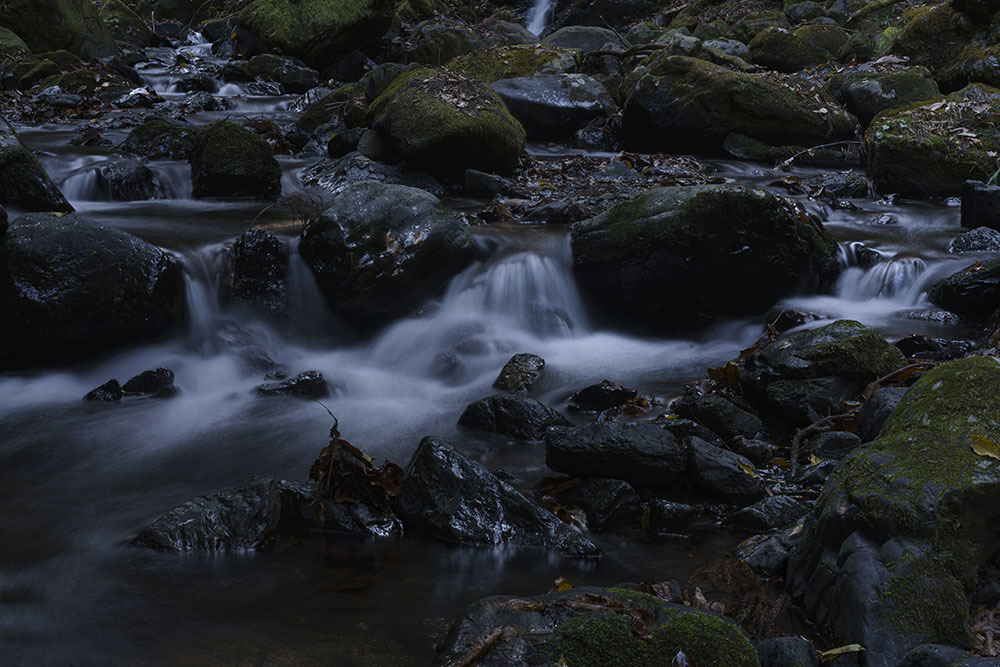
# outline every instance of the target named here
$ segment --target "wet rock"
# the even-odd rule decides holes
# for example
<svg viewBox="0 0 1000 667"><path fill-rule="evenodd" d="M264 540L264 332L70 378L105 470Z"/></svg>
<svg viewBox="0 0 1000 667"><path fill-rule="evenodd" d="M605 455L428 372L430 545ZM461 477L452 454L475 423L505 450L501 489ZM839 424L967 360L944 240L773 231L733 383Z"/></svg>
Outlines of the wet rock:
<svg viewBox="0 0 1000 667"><path fill-rule="evenodd" d="M151 396L161 398L176 395L177 389L174 384L175 377L174 372L169 369L160 367L154 370L147 370L133 377L122 386L121 391L129 395Z"/></svg>
<svg viewBox="0 0 1000 667"><path fill-rule="evenodd" d="M233 122L224 120L215 122L199 131L195 137L189 160L191 164L192 173L193 193L196 198L234 198L275 199L281 194L281 170L268 143L254 133Z"/></svg>
<svg viewBox="0 0 1000 667"><path fill-rule="evenodd" d="M298 396L308 398L321 398L329 395L329 388L322 374L317 371L307 371L291 379L280 382L267 383L257 387L257 392L262 395L283 395Z"/></svg>
<svg viewBox="0 0 1000 667"><path fill-rule="evenodd" d="M863 127L867 127L880 112L909 105L924 100L936 99L940 97L940 91L929 70L923 67L907 67L883 72L859 70L842 72L831 76L826 85L827 89L844 107L858 118Z"/></svg>
<svg viewBox="0 0 1000 667"><path fill-rule="evenodd" d="M195 129L185 124L161 118L154 117L147 120L131 132L119 148L123 152L148 160L167 159L178 160L189 159L194 143Z"/></svg>
<svg viewBox="0 0 1000 667"><path fill-rule="evenodd" d="M80 107L84 102L83 96L74 94L65 93L59 85L47 87L31 99L35 104L47 105L58 108L73 109Z"/></svg>
<svg viewBox="0 0 1000 667"><path fill-rule="evenodd" d="M807 450L818 457L824 459L841 460L863 443L861 438L853 433L842 431L832 431L819 434L809 441Z"/></svg>
<svg viewBox="0 0 1000 667"><path fill-rule="evenodd" d="M334 63L338 56L352 51L367 43L380 37L389 29L397 3L393 0L254 0L237 14L238 30L245 31L267 46L271 52L279 52L300 59L311 67L321 70Z"/></svg>
<svg viewBox="0 0 1000 667"><path fill-rule="evenodd" d="M327 156L335 160L343 157L357 150L361 137L369 131L365 128L351 128L331 135L327 144Z"/></svg>
<svg viewBox="0 0 1000 667"><path fill-rule="evenodd" d="M683 417L699 422L727 441L731 441L740 436L750 439L762 430L763 425L758 417L738 407L724 397L716 395L689 395L677 400L671 406L673 411Z"/></svg>
<svg viewBox="0 0 1000 667"><path fill-rule="evenodd" d="M662 499L654 499L647 504L643 517L643 528L646 533L654 536L675 535L684 531L695 517L697 510L694 506Z"/></svg>
<svg viewBox="0 0 1000 667"><path fill-rule="evenodd" d="M261 309L273 315L285 314L288 306L287 288L288 266L288 250L280 240L263 230L251 228L239 237L225 256L223 287L224 296L236 303Z"/></svg>
<svg viewBox="0 0 1000 667"><path fill-rule="evenodd" d="M370 71L376 68L377 64L370 58L361 51L353 51L338 59L332 71L333 79L337 81L346 82L355 82L359 81Z"/></svg>
<svg viewBox="0 0 1000 667"><path fill-rule="evenodd" d="M627 144L641 151L691 152L698 154L721 152L725 138L733 132L773 146L791 145L808 147L854 138L854 119L821 90L786 79L775 80L773 74L746 74L694 58L653 54L647 61L644 77L635 74L627 79L623 87L628 92L622 120Z"/></svg>
<svg viewBox="0 0 1000 667"><path fill-rule="evenodd" d="M407 466L403 488L396 502L397 512L408 529L412 528L446 541L462 543L539 547L551 549L564 555L578 557L596 557L601 552L585 537L499 479L483 466L464 457L450 445L429 437L423 439Z"/></svg>
<svg viewBox="0 0 1000 667"><path fill-rule="evenodd" d="M127 158L121 158L100 166L96 173L96 182L99 189L108 199L119 201L136 201L152 199L157 191L157 185L153 172L139 161Z"/></svg>
<svg viewBox="0 0 1000 667"><path fill-rule="evenodd" d="M801 637L779 637L764 640L757 643L756 647L761 667L820 667L820 658L815 648L809 640Z"/></svg>
<svg viewBox="0 0 1000 667"><path fill-rule="evenodd" d="M622 480L586 478L580 480L577 486L559 495L559 501L563 506L582 509L586 515L586 525L593 532L614 531L623 523L637 518L641 513L641 505L639 496L631 486Z"/></svg>
<svg viewBox="0 0 1000 667"><path fill-rule="evenodd" d="M826 194L839 198L861 198L869 196L869 183L864 174L852 170L845 172L829 173L815 177L803 179L802 183L806 188L822 190Z"/></svg>
<svg viewBox="0 0 1000 667"><path fill-rule="evenodd" d="M732 445L733 451L749 459L756 465L760 465L768 463L774 458L774 447L766 441L737 436L733 440Z"/></svg>
<svg viewBox="0 0 1000 667"><path fill-rule="evenodd" d="M319 73L296 59L267 54L253 57L248 61L247 71L254 76L279 83L284 91L291 94L303 94L320 84Z"/></svg>
<svg viewBox="0 0 1000 667"><path fill-rule="evenodd" d="M859 427L858 434L863 442L870 442L876 438L896 407L908 391L908 387L884 387L875 391L864 404L858 414Z"/></svg>
<svg viewBox="0 0 1000 667"><path fill-rule="evenodd" d="M978 227L955 238L949 243L949 252L955 254L970 252L979 252L1000 253L1000 230L987 227Z"/></svg>
<svg viewBox="0 0 1000 667"><path fill-rule="evenodd" d="M735 555L762 576L769 577L785 573L789 552L799 541L802 530L801 524L767 536L759 535L748 539L741 543L735 551Z"/></svg>
<svg viewBox="0 0 1000 667"><path fill-rule="evenodd" d="M542 438L549 426L568 426L569 422L559 413L531 398L502 394L497 394L469 404L458 421L459 425L523 439L534 440Z"/></svg>
<svg viewBox="0 0 1000 667"><path fill-rule="evenodd" d="M32 211L71 212L73 208L47 174L39 162L14 133L7 129L0 132L0 203Z"/></svg>
<svg viewBox="0 0 1000 667"><path fill-rule="evenodd" d="M895 667L994 667L997 663L996 658L975 657L963 650L952 646L947 646L940 644L926 644L917 647L908 652L900 662L896 663Z"/></svg>
<svg viewBox="0 0 1000 667"><path fill-rule="evenodd" d="M118 108L126 109L145 108L152 108L157 105L165 102L154 90L144 87L138 87L114 99L112 105Z"/></svg>
<svg viewBox="0 0 1000 667"><path fill-rule="evenodd" d="M277 482L273 478L257 477L246 485L232 490L199 497L184 504L165 515L137 535L133 542L138 545L162 551L175 551L180 552L193 550L230 551L257 549L267 546L278 533L281 516L281 500Z"/></svg>
<svg viewBox="0 0 1000 667"><path fill-rule="evenodd" d="M545 366L545 360L535 354L521 353L513 356L504 366L493 384L494 388L513 393L525 393L531 390L540 378Z"/></svg>
<svg viewBox="0 0 1000 667"><path fill-rule="evenodd" d="M183 286L179 264L172 256L128 233L87 223L74 215L28 214L13 220L1 244L6 258L0 265L0 310L5 316L0 319L0 367L46 363L88 356L96 350L106 350L121 344L146 339L168 330L176 320Z"/></svg>
<svg viewBox="0 0 1000 667"><path fill-rule="evenodd" d="M759 501L732 514L728 519L728 523L741 528L757 531L769 531L783 528L798 521L808 511L808 507L803 503L788 496L776 495Z"/></svg>
<svg viewBox="0 0 1000 667"><path fill-rule="evenodd" d="M489 195L494 196L510 189L514 185L511 180L492 174L487 173L473 169L466 169L464 176L464 182L466 189L474 193Z"/></svg>
<svg viewBox="0 0 1000 667"><path fill-rule="evenodd" d="M283 535L302 535L318 531L333 534L348 534L380 538L397 538L403 535L403 526L399 519L391 513L364 502L336 502L330 498L323 498L323 523L321 528L317 528L316 486L314 482L279 481L278 486L281 496L281 513L280 530Z"/></svg>
<svg viewBox="0 0 1000 667"><path fill-rule="evenodd" d="M798 291L820 290L830 285L839 270L837 245L825 230L799 218L787 208L786 201L768 193L730 185L655 188L588 220L575 224L572 229L574 272L585 293L613 320L665 332L711 321L718 316L764 312L783 297ZM665 289L665 287L694 284L698 289Z"/></svg>
<svg viewBox="0 0 1000 667"><path fill-rule="evenodd" d="M609 380L603 380L598 384L589 386L575 393L570 399L570 403L578 408L583 410L599 412L628 403L638 395L638 391L623 387Z"/></svg>
<svg viewBox="0 0 1000 667"><path fill-rule="evenodd" d="M449 279L472 261L476 253L475 243L465 224L445 210L434 196L415 188L363 181L343 188L327 209L305 227L300 245L300 253L315 275L319 286L334 309L351 321L368 326L375 326L408 313L439 293Z"/></svg>
<svg viewBox="0 0 1000 667"><path fill-rule="evenodd" d="M349 185L369 181L376 181L391 185L399 185L418 188L436 196L444 195L445 189L438 180L428 174L404 166L383 164L352 150L342 157L319 162L303 171L300 177L303 183L308 186L316 186L335 194ZM343 137L345 142L354 137L359 138L368 130L361 130L355 135L343 136L354 132L352 129L337 135Z"/></svg>
<svg viewBox="0 0 1000 667"><path fill-rule="evenodd" d="M498 173L509 173L516 166L524 148L525 137L524 130L494 91L483 83L446 70L424 70L410 71L398 77L385 92L372 102L368 110L368 123L408 162L433 174L461 174L469 168Z"/></svg>
<svg viewBox="0 0 1000 667"><path fill-rule="evenodd" d="M863 383L842 377L819 377L804 379L776 380L768 385L766 391L766 399L769 406L792 424L801 427L815 422L829 414L842 412L841 401L854 399L863 388Z"/></svg>
<svg viewBox="0 0 1000 667"><path fill-rule="evenodd" d="M623 50L629 47L624 43L616 32L604 27L577 25L571 25L559 29L547 36L543 41L544 46L577 49L584 53L602 50L606 44L611 43Z"/></svg>
<svg viewBox="0 0 1000 667"><path fill-rule="evenodd" d="M661 425L653 422L625 423L604 422L582 427L566 429L554 429L546 434L546 465L552 470L574 476L621 479L636 487L671 487L688 468L687 454L677 437Z"/></svg>
<svg viewBox="0 0 1000 667"><path fill-rule="evenodd" d="M1000 112L1000 92L978 84L973 84L944 98L915 103L899 109L884 112L872 122L864 136L863 148L867 158L868 170L878 191L918 197L959 195L967 180L984 180L996 170L996 161L987 147L1000 141L1000 131L984 120ZM975 143L967 135L974 135Z"/></svg>
<svg viewBox="0 0 1000 667"><path fill-rule="evenodd" d="M818 463L809 465L802 469L797 476L794 481L803 486L819 486L825 483L828 478L837 468L837 461L825 460Z"/></svg>
<svg viewBox="0 0 1000 667"><path fill-rule="evenodd" d="M758 501L766 495L765 486L754 471L753 464L746 458L696 437L690 437L684 443L688 457L688 471L687 478L696 490L728 502L748 504Z"/></svg>
<svg viewBox="0 0 1000 667"><path fill-rule="evenodd" d="M122 387L116 379L111 380L89 392L85 395L84 400L91 401L113 402L121 400L123 393Z"/></svg>
<svg viewBox="0 0 1000 667"><path fill-rule="evenodd" d="M814 511L807 517L800 544L790 553L786 582L789 593L810 619L831 633L831 641L863 644L871 664L896 664L911 649L926 642L959 645L966 641L969 603L966 582L975 582L978 568L995 556L996 546L992 531L1000 485L1000 462L976 452L992 447L1000 433L994 417L1000 407L1000 367L993 359L971 357L938 366L925 374L903 397L877 439L853 452L828 479Z"/></svg>
<svg viewBox="0 0 1000 667"><path fill-rule="evenodd" d="M365 74L360 82L366 100L370 102L376 99L384 93L399 76L419 68L414 65L406 65L391 62L379 65Z"/></svg>
<svg viewBox="0 0 1000 667"><path fill-rule="evenodd" d="M972 228L987 227L1000 230L1000 186L986 184L980 181L967 181L962 185L961 194L961 226L965 228Z"/></svg>
<svg viewBox="0 0 1000 667"><path fill-rule="evenodd" d="M965 268L931 285L928 290L927 296L931 302L972 321L986 321L992 314L1000 303L1000 259L993 259L981 263L977 261Z"/></svg>
<svg viewBox="0 0 1000 667"><path fill-rule="evenodd" d="M212 93L216 92L216 83L213 77L204 73L196 73L191 75L181 78L175 82L175 87L178 92L205 92Z"/></svg>
<svg viewBox="0 0 1000 667"><path fill-rule="evenodd" d="M918 334L911 334L901 339L894 344L900 349L907 358L914 358L947 361L966 356L971 352L974 346L972 342L965 340L956 340L932 337Z"/></svg>
<svg viewBox="0 0 1000 667"><path fill-rule="evenodd" d="M600 82L584 74L556 74L499 80L489 85L498 94L512 114L523 126L529 138L536 139L564 138L593 120L614 114L617 110L617 105Z"/></svg>
<svg viewBox="0 0 1000 667"><path fill-rule="evenodd" d="M102 22L94 5L87 0L9 0L0 6L0 24L16 33L34 53L67 50L87 59L113 55L117 51L109 32Z"/></svg>
<svg viewBox="0 0 1000 667"><path fill-rule="evenodd" d="M487 667L516 664L532 666L549 665L561 659L568 665L600 665L627 664L633 667L661 667L682 650L692 664L701 667L758 667L757 655L750 641L736 623L724 617L667 602L645 593L619 588L580 588L533 597L491 596L473 603L450 632L438 664L458 664L463 657L476 652L478 664ZM633 631L636 618L641 618L648 635L644 638ZM491 642L482 641L501 627L509 628Z"/></svg>
<svg viewBox="0 0 1000 667"><path fill-rule="evenodd" d="M0 242L2 242L3 238L6 234L9 224L8 215L6 210L0 205Z"/></svg>

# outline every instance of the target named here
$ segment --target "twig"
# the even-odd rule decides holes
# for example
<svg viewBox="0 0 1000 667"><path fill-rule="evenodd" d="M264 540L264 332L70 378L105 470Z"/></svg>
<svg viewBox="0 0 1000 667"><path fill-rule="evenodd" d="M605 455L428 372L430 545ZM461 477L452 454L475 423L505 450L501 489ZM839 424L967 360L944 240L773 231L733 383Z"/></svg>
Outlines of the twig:
<svg viewBox="0 0 1000 667"><path fill-rule="evenodd" d="M844 140L840 141L823 144L807 148L794 154L785 160L779 163L775 168L784 170L790 167L794 160L801 156L816 150L842 145L849 145L856 144L860 145L861 141L851 140Z"/></svg>
<svg viewBox="0 0 1000 667"><path fill-rule="evenodd" d="M793 479L797 473L799 453L802 441L807 437L818 432L828 425L845 416L850 413L839 413L841 414L831 415L823 418L798 431L792 440L790 453L791 465L791 474Z"/></svg>
<svg viewBox="0 0 1000 667"><path fill-rule="evenodd" d="M919 370L928 370L938 365L938 362L930 361L923 361L908 365L891 372L888 374L875 380L867 386L861 395L863 399L867 400L883 383L887 382L904 373Z"/></svg>

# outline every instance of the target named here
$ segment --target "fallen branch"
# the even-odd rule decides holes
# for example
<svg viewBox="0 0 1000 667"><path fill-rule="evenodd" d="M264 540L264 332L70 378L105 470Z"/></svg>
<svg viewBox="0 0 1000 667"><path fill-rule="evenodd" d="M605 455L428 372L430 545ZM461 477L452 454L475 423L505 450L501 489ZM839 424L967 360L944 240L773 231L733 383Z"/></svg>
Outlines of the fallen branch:
<svg viewBox="0 0 1000 667"><path fill-rule="evenodd" d="M893 380L902 375L911 375L916 372L929 370L938 365L938 362L930 361L920 361L922 362L913 363L893 371L886 375L875 380L867 386L861 395L862 399L866 400L883 384Z"/></svg>
<svg viewBox="0 0 1000 667"><path fill-rule="evenodd" d="M896 4L903 0L876 0L867 4L856 11L848 18L847 25L853 25L862 18L872 13Z"/></svg>
<svg viewBox="0 0 1000 667"><path fill-rule="evenodd" d="M840 141L823 144L807 148L794 154L785 160L776 165L776 169L786 170L790 168L795 159L803 155L808 154L816 150L843 145L850 145L855 144L860 145L861 141L851 140Z"/></svg>

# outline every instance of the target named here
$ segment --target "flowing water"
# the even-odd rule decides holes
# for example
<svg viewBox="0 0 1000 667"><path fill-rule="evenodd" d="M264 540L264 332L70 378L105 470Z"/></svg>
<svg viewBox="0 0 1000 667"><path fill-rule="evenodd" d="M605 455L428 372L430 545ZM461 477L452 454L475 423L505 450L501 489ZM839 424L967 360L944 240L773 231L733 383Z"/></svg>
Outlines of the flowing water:
<svg viewBox="0 0 1000 667"><path fill-rule="evenodd" d="M505 361L518 351L540 354L548 364L538 399L562 409L574 390L606 378L666 397L756 340L763 318L733 321L685 339L645 338L594 326L572 276L567 229L500 225L473 230L487 257L455 277L437 304L429 304L422 316L398 321L369 340L357 341L329 311L297 249L296 225L258 203L192 201L187 163L166 161L152 164L161 198L129 203L107 201L93 178L112 152L71 147L72 128L22 128L22 134L83 216L137 235L180 256L186 276L186 324L162 339L66 368L0 376L0 619L1 663L18 665L195 664L427 664L448 623L473 599L492 593L544 593L559 575L579 584L681 578L734 545L739 538L706 525L689 538L648 544L607 535L594 537L607 556L596 562L579 562L530 550L463 548L435 543L414 534L391 544L339 539L266 553L164 555L129 546L131 536L158 516L192 497L242 483L256 473L301 480L327 437L331 421L324 408L312 402L255 395L267 362L293 373L319 369L336 389L326 405L339 417L343 436L372 455L405 463L422 436L432 434L456 443L470 456L529 485L545 475L543 447L460 430L455 422L466 404L491 393L490 384ZM851 212L805 201L842 243L843 275L832 294L789 299L787 305L831 318L857 318L894 337L914 332L956 337L967 333L925 301L925 285L973 260L947 254L947 243L958 231L958 207L945 204L887 204L863 198ZM220 251L254 220L289 243L289 321L279 325L220 305ZM174 369L181 395L171 400L126 400L119 404L92 404L79 399L98 384L160 366ZM243 105L228 113L288 119L290 98L254 98L219 84L219 95L240 95ZM737 182L764 187L777 177L771 170L734 162L719 162L719 173ZM169 98L178 70L150 64L146 82ZM309 160L283 159L285 194L299 188L296 174ZM202 44L186 46L186 58L211 58ZM892 212L896 225L869 225L873 217ZM192 124L212 122L218 112L192 116Z"/></svg>
<svg viewBox="0 0 1000 667"><path fill-rule="evenodd" d="M551 21L555 6L555 0L535 0L533 5L526 16L527 24L527 29L534 34L539 36L543 34Z"/></svg>

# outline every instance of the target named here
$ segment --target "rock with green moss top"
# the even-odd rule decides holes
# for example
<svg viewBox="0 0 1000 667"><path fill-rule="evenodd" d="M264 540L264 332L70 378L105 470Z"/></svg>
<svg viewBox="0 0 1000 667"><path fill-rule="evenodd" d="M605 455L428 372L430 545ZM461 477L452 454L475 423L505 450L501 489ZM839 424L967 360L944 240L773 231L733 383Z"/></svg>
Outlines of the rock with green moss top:
<svg viewBox="0 0 1000 667"><path fill-rule="evenodd" d="M780 11L760 11L747 13L734 24L734 31L738 40L748 43L759 33L769 28L779 28L790 29L791 26L785 13Z"/></svg>
<svg viewBox="0 0 1000 667"><path fill-rule="evenodd" d="M915 103L898 109L884 112L873 120L864 135L864 150L867 156L869 174L879 192L893 192L908 196L955 196L960 194L962 185L967 180L986 181L996 169L996 155L1000 148L1000 130L992 120L1000 113L1000 90L976 84L969 86L942 99Z"/></svg>
<svg viewBox="0 0 1000 667"><path fill-rule="evenodd" d="M135 88L130 82L113 73L89 69L77 69L47 77L38 84L40 88L44 89L57 86L65 93L76 95L89 96L96 95L101 100L107 102L115 99L129 92Z"/></svg>
<svg viewBox="0 0 1000 667"><path fill-rule="evenodd" d="M367 116L370 124L404 159L416 166L434 174L462 174L468 168L491 172L508 173L516 166L524 149L525 131L493 90L480 81L446 70L423 69L410 72L399 77L370 105Z"/></svg>
<svg viewBox="0 0 1000 667"><path fill-rule="evenodd" d="M165 159L182 160L188 159L194 144L195 129L186 124L161 118L154 117L146 120L143 124L132 130L126 139L118 148L122 152L149 160Z"/></svg>
<svg viewBox="0 0 1000 667"><path fill-rule="evenodd" d="M817 48L824 50L829 53L831 58L837 55L851 36L845 29L835 25L815 24L808 24L794 30L794 35Z"/></svg>
<svg viewBox="0 0 1000 667"><path fill-rule="evenodd" d="M946 90L957 89L974 82L981 83L996 87L1000 85L1000 44L984 47L969 44L965 47L951 64L941 70L938 75L942 85Z"/></svg>
<svg viewBox="0 0 1000 667"><path fill-rule="evenodd" d="M880 112L912 104L918 101L936 99L940 97L939 89L929 70L923 67L905 67L886 71L866 71L861 69L853 71L845 71L835 74L828 80L826 88L845 108L856 116L863 126L868 126L872 119Z"/></svg>
<svg viewBox="0 0 1000 667"><path fill-rule="evenodd" d="M949 2L941 5L921 5L909 11L904 17L906 23L896 37L893 47L893 53L909 57L912 65L924 65L936 73L947 66L957 58L977 29L974 23L954 9Z"/></svg>
<svg viewBox="0 0 1000 667"><path fill-rule="evenodd" d="M559 74L574 72L578 66L579 52L575 50L536 45L516 45L495 47L475 52L454 59L447 64L447 68L489 84L497 80L533 76L537 74Z"/></svg>
<svg viewBox="0 0 1000 667"><path fill-rule="evenodd" d="M611 48L623 50L629 47L616 32L604 27L576 25L571 25L558 29L543 40L544 45L552 47L571 49L577 49L583 53L587 53L601 50L610 43Z"/></svg>
<svg viewBox="0 0 1000 667"><path fill-rule="evenodd" d="M73 54L66 51L56 51L37 54L20 59L9 66L4 73L5 85L9 88L15 88L19 90L27 90L33 87L48 77L60 74L65 70L79 64L79 59Z"/></svg>
<svg viewBox="0 0 1000 667"><path fill-rule="evenodd" d="M831 57L829 52L804 39L796 33L783 28L771 27L760 32L750 41L749 46L755 63L776 71L791 73L829 61Z"/></svg>
<svg viewBox="0 0 1000 667"><path fill-rule="evenodd" d="M159 20L167 19L195 25L199 21L210 18L217 5L222 4L217 2L207 2L200 0L129 0L128 4L134 9L136 13L145 16L152 14Z"/></svg>
<svg viewBox="0 0 1000 667"><path fill-rule="evenodd" d="M148 47L154 42L154 36L152 31L139 16L121 0L108 0L100 10L100 18L115 40L126 45L136 47Z"/></svg>
<svg viewBox="0 0 1000 667"><path fill-rule="evenodd" d="M66 212L73 211L72 207L38 161L14 133L6 130L0 132L0 204L7 206L12 205L28 211Z"/></svg>
<svg viewBox="0 0 1000 667"><path fill-rule="evenodd" d="M383 35L389 29L399 0L254 0L237 14L239 27L248 31L273 49L279 49L283 54L299 58L311 67L321 70L333 63L338 55L351 51Z"/></svg>
<svg viewBox="0 0 1000 667"><path fill-rule="evenodd" d="M819 88L790 78L741 73L694 58L653 55L625 83L628 92L622 121L627 143L637 150L706 153L721 153L724 139L731 133L738 133L771 145L813 146L854 138L855 119Z"/></svg>
<svg viewBox="0 0 1000 667"><path fill-rule="evenodd" d="M90 0L7 0L0 4L0 24L16 32L33 52L53 51L64 49L86 59L115 55L116 49L111 36Z"/></svg>
<svg viewBox="0 0 1000 667"><path fill-rule="evenodd" d="M365 103L365 91L363 85L359 83L352 83L341 86L317 100L307 105L296 122L296 126L303 131L311 134L319 128L334 123L338 123L345 119L345 112L351 105L359 105L363 110Z"/></svg>
<svg viewBox="0 0 1000 667"><path fill-rule="evenodd" d="M852 34L836 54L843 63L852 61L863 62L871 61L889 54L894 47L900 28L893 26L883 28L877 24L866 24Z"/></svg>
<svg viewBox="0 0 1000 667"><path fill-rule="evenodd" d="M573 226L572 243L575 276L589 298L615 320L661 331L691 328L723 316L763 312L780 299L800 291L815 291L827 288L838 274L837 245L821 225L802 220L785 199L740 186L714 185L654 189Z"/></svg>
<svg viewBox="0 0 1000 667"><path fill-rule="evenodd" d="M437 197L416 188L369 181L348 185L337 192L329 207L306 227L300 247L302 256L316 276L319 286L334 309L352 322L373 327L409 314L440 293L447 281L471 262L476 254L475 242L463 223L444 209Z"/></svg>
<svg viewBox="0 0 1000 667"><path fill-rule="evenodd" d="M454 59L479 50L497 47L538 43L538 38L521 25L498 19L489 19L476 25L454 24L439 22L425 22L417 27L407 41L409 46L393 58L401 62L414 62L427 65L442 65Z"/></svg>
<svg viewBox="0 0 1000 667"><path fill-rule="evenodd" d="M29 54L29 49L23 40L14 32L4 27L0 27L0 58L4 59L20 57Z"/></svg>
<svg viewBox="0 0 1000 667"><path fill-rule="evenodd" d="M475 661L483 667L498 667L514 664L536 666L563 663L574 667L607 666L649 667L666 665L682 650L691 664L701 667L759 667L757 653L747 636L736 623L724 617L664 601L650 595L622 588L583 588L531 597L496 596L482 599L472 604L451 631L438 664L455 664L477 647L486 645ZM502 628L494 641L484 643L483 639Z"/></svg>
<svg viewBox="0 0 1000 667"><path fill-rule="evenodd" d="M261 137L238 124L230 121L216 121L198 132L195 136L189 159L192 171L193 193L196 198L234 198L275 199L281 194L281 169L269 144Z"/></svg>
<svg viewBox="0 0 1000 667"><path fill-rule="evenodd" d="M1000 364L993 358L971 357L939 366L925 374L901 400L877 439L853 451L830 477L804 527L801 541L790 554L786 582L793 599L832 641L865 645L869 664L896 664L911 648L926 643L967 646L968 593L975 588L978 568L996 556L1000 546L995 527L1000 511L1000 463L995 456L1000 438Z"/></svg>

